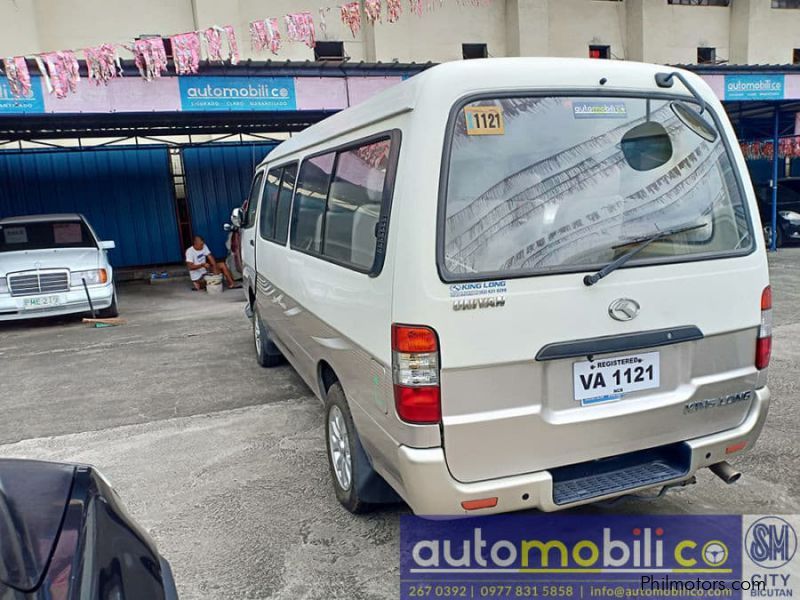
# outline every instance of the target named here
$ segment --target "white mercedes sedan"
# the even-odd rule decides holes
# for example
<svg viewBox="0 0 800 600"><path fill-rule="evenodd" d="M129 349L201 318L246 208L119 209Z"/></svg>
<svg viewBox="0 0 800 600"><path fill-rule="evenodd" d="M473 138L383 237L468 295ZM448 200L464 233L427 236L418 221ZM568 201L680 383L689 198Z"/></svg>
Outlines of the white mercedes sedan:
<svg viewBox="0 0 800 600"><path fill-rule="evenodd" d="M50 214L0 219L0 321L88 312L93 308L97 316L105 318L118 316L117 299L113 278L113 271L106 252L115 247L114 241L99 241L94 231L81 214Z"/></svg>

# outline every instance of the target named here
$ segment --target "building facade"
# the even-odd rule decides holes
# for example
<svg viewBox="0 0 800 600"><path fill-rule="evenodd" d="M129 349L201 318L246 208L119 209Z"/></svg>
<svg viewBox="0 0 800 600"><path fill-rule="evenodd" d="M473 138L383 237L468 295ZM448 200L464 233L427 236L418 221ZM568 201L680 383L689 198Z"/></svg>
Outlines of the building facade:
<svg viewBox="0 0 800 600"><path fill-rule="evenodd" d="M140 0L136 2L113 2L106 0L0 0L0 57L82 47L103 42L124 42L141 35L170 35L218 24L234 24L245 59L313 60L315 51L301 44L285 44L278 55L252 53L249 47L248 25L251 21L308 9L314 17L319 41L343 42L326 47L327 52L357 61L441 62L471 56L587 56L675 64L706 62L738 64L784 64L800 61L800 2L793 0L475 0L422 0L426 10L421 18L411 13L408 1L403 0L403 15L395 25L384 22L373 27L365 24L355 39L339 18L337 3L325 0ZM320 8L325 18L325 31L320 26Z"/></svg>

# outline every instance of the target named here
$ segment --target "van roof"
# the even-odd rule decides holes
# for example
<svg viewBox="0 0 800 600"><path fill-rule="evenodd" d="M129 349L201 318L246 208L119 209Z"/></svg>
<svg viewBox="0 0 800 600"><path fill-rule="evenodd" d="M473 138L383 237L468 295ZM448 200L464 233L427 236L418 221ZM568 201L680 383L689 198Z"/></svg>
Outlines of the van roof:
<svg viewBox="0 0 800 600"><path fill-rule="evenodd" d="M423 92L429 98L455 98L492 89L573 88L596 87L602 89L655 90L654 75L659 72L680 71L708 100L715 97L703 80L691 72L666 66L626 61L572 58L518 58L514 57L454 61L435 66L381 92L361 103L337 113L306 129L276 147L262 162L272 162L302 150L401 113L413 110ZM672 92L690 95L678 82ZM605 89L599 82L603 77L608 81Z"/></svg>

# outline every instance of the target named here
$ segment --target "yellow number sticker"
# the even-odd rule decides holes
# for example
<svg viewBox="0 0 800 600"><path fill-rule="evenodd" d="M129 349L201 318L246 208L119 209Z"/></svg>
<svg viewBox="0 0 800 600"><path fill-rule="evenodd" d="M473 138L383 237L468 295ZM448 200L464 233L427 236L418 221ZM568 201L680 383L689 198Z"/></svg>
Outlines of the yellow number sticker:
<svg viewBox="0 0 800 600"><path fill-rule="evenodd" d="M505 131L504 127L503 112L499 106L469 106L464 108L466 123L466 130L468 135L504 135Z"/></svg>

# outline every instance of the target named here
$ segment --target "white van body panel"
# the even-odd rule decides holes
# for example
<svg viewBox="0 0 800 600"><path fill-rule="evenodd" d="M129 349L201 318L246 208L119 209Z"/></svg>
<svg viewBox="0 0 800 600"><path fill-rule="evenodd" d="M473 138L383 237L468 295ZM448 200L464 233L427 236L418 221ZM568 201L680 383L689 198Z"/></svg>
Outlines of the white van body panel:
<svg viewBox="0 0 800 600"><path fill-rule="evenodd" d="M469 60L437 66L309 129L278 146L262 164L267 170L380 133L399 131L402 136L383 269L374 277L256 237L257 304L278 345L315 392L324 399L320 370L323 363L333 370L345 390L362 443L374 467L418 513L457 514L462 500L498 495L498 506L476 512L494 512L534 507L550 510L583 503L555 504L551 469L679 443L688 451L687 472L674 480L688 479L696 470L726 459L725 444L744 441L748 450L761 430L769 403L765 371L754 366L755 343L761 321L760 295L769 282L763 236L753 235L753 251L739 256L622 268L592 287L583 285L584 272L507 278L504 306L455 311L449 282L443 281L437 257L443 154L448 152L448 120L455 106L472 95L514 93L567 95L572 92L641 95L668 94L694 102L691 93L676 79L670 89L656 87L654 75L673 68L627 62L543 58ZM649 348L602 353L602 359L659 351L661 368L659 388L629 393L620 400L584 407L573 399L573 365L580 357L537 360L537 355L549 345L666 330L691 327L702 334L697 339ZM391 323L426 325L436 330L440 342L442 424L413 426L400 420L395 412L392 385ZM761 230L755 196L733 130L711 89L696 75L681 71L717 118L745 198L752 233ZM636 319L620 322L609 317L609 305L621 298L632 298L642 307ZM743 400L693 413L687 405L740 393Z"/></svg>

